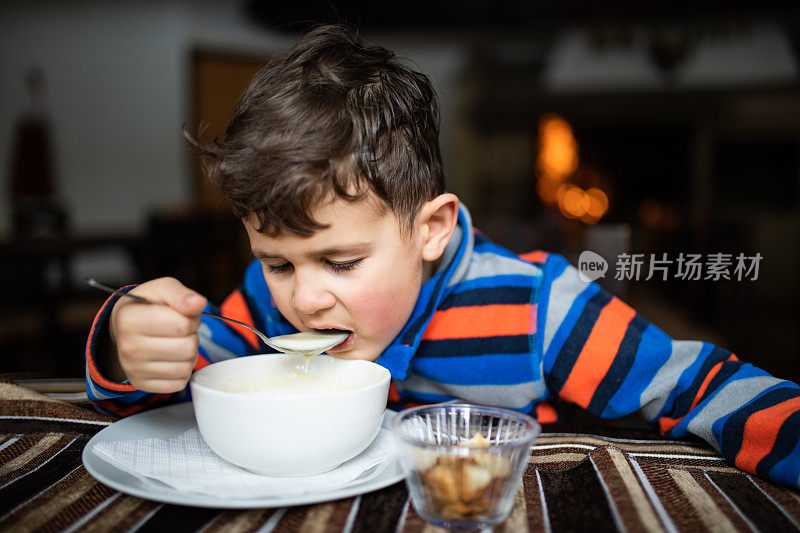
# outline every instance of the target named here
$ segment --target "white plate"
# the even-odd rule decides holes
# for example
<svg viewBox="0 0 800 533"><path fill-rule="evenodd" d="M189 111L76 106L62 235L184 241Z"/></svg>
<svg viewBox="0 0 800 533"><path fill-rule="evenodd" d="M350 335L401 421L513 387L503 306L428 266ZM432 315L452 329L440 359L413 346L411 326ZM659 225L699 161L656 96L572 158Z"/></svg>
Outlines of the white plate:
<svg viewBox="0 0 800 533"><path fill-rule="evenodd" d="M161 437L168 438L177 436L196 425L192 404L187 402L146 411L115 422L98 433L88 442L82 453L83 464L89 473L99 481L123 493L154 501L190 506L220 508L251 508L280 507L309 504L339 499L374 491L396 483L404 478L398 454L393 455L381 473L375 478L338 489L285 497L278 496L257 498L245 500L228 498L223 494L213 496L183 492L165 485L161 487L147 486L139 479L114 465L92 451L96 443ZM394 411L386 410L382 427L387 428L389 416Z"/></svg>

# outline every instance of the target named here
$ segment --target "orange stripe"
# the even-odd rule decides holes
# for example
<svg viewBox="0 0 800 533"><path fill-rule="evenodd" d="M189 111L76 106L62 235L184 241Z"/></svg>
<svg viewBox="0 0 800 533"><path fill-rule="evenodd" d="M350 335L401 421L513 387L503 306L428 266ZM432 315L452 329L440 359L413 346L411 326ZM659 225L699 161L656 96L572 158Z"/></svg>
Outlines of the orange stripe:
<svg viewBox="0 0 800 533"><path fill-rule="evenodd" d="M254 326L254 321L246 302L240 291L237 289L229 295L220 307L222 314L229 317L249 325ZM244 327L231 323L227 324L241 335L254 347L259 347L258 338L256 334Z"/></svg>
<svg viewBox="0 0 800 533"><path fill-rule="evenodd" d="M211 364L211 362L205 357L201 354L198 354L198 358L194 368L193 371L196 371L202 368Z"/></svg>
<svg viewBox="0 0 800 533"><path fill-rule="evenodd" d="M390 383L390 385L388 393L388 401L395 402L396 402L400 401L401 397L394 383Z"/></svg>
<svg viewBox="0 0 800 533"><path fill-rule="evenodd" d="M430 322L423 336L423 340L435 340L529 334L530 304L509 305L495 304L494 305L461 307L453 308L436 312Z"/></svg>
<svg viewBox="0 0 800 533"><path fill-rule="evenodd" d="M735 460L736 466L746 471L754 473L757 465L773 448L779 431L786 419L800 408L800 398L793 398L755 413L750 416L745 424L742 447Z"/></svg>
<svg viewBox="0 0 800 533"><path fill-rule="evenodd" d="M537 263L545 263L550 253L540 250L536 250L523 254L518 257L528 262Z"/></svg>
<svg viewBox="0 0 800 533"><path fill-rule="evenodd" d="M734 361L738 360L735 355L731 354L729 358L714 365L702 383L687 413L693 409L698 405L706 390L710 382L719 371L725 362ZM659 427L662 434L674 428L686 415L678 418L672 418L664 417L659 420Z"/></svg>
<svg viewBox="0 0 800 533"><path fill-rule="evenodd" d="M170 398L171 395L166 393L157 393L150 397L148 401L140 404L132 404L126 407L123 407L113 403L110 399L92 403L94 403L106 410L114 413L121 417L129 416L149 408L155 404L160 403Z"/></svg>
<svg viewBox="0 0 800 533"><path fill-rule="evenodd" d="M558 417L557 413L552 405L548 402L540 402L536 407L535 417L537 421L541 424L553 423L557 421Z"/></svg>
<svg viewBox="0 0 800 533"><path fill-rule="evenodd" d="M599 384L608 371L618 351L629 324L636 314L634 310L614 296L601 312L568 378L559 394L560 397L586 408L589 404Z"/></svg>
<svg viewBox="0 0 800 533"><path fill-rule="evenodd" d="M94 319L92 324L86 346L85 355L90 377L95 383L106 389L117 392L131 392L137 390L132 385L117 383L109 380L102 376L95 364L94 355L92 352L90 343L99 325L99 317L104 313L106 308L110 305L114 295L112 295L106 300ZM105 320L110 320L110 314ZM127 288L131 285L122 288Z"/></svg>

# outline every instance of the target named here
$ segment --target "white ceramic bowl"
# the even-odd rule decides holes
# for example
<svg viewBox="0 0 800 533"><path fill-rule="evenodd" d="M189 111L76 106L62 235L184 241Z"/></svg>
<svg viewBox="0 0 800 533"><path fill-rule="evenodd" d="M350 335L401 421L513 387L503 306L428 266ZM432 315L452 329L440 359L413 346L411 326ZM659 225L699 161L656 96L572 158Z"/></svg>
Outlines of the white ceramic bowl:
<svg viewBox="0 0 800 533"><path fill-rule="evenodd" d="M325 472L356 456L370 444L380 429L385 409L390 377L389 371L373 362L341 359L323 355L311 357L308 367L308 378L298 378L305 364L304 356L277 354L241 357L212 364L195 372L189 381L197 423L204 440L222 458L256 473L278 476L300 476ZM293 390L273 390L293 380L301 383Z"/></svg>

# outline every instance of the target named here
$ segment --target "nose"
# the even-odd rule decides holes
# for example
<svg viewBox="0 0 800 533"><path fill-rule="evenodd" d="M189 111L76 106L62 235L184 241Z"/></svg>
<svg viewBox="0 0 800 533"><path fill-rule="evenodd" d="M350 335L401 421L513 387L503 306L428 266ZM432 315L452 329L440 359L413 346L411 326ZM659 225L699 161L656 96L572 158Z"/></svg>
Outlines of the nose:
<svg viewBox="0 0 800 533"><path fill-rule="evenodd" d="M335 297L324 285L322 281L317 277L302 275L298 272L295 276L292 301L292 305L299 313L307 315L312 315L320 311L331 308L335 305Z"/></svg>

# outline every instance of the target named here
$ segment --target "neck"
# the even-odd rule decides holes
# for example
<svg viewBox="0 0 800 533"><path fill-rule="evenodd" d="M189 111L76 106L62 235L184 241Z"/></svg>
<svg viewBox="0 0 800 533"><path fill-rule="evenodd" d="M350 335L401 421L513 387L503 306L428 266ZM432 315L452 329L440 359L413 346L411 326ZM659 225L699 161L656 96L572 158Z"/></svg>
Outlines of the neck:
<svg viewBox="0 0 800 533"><path fill-rule="evenodd" d="M430 279L431 279L436 272L439 266L441 260L440 259L431 262L427 261L423 261L422 284L426 283Z"/></svg>

